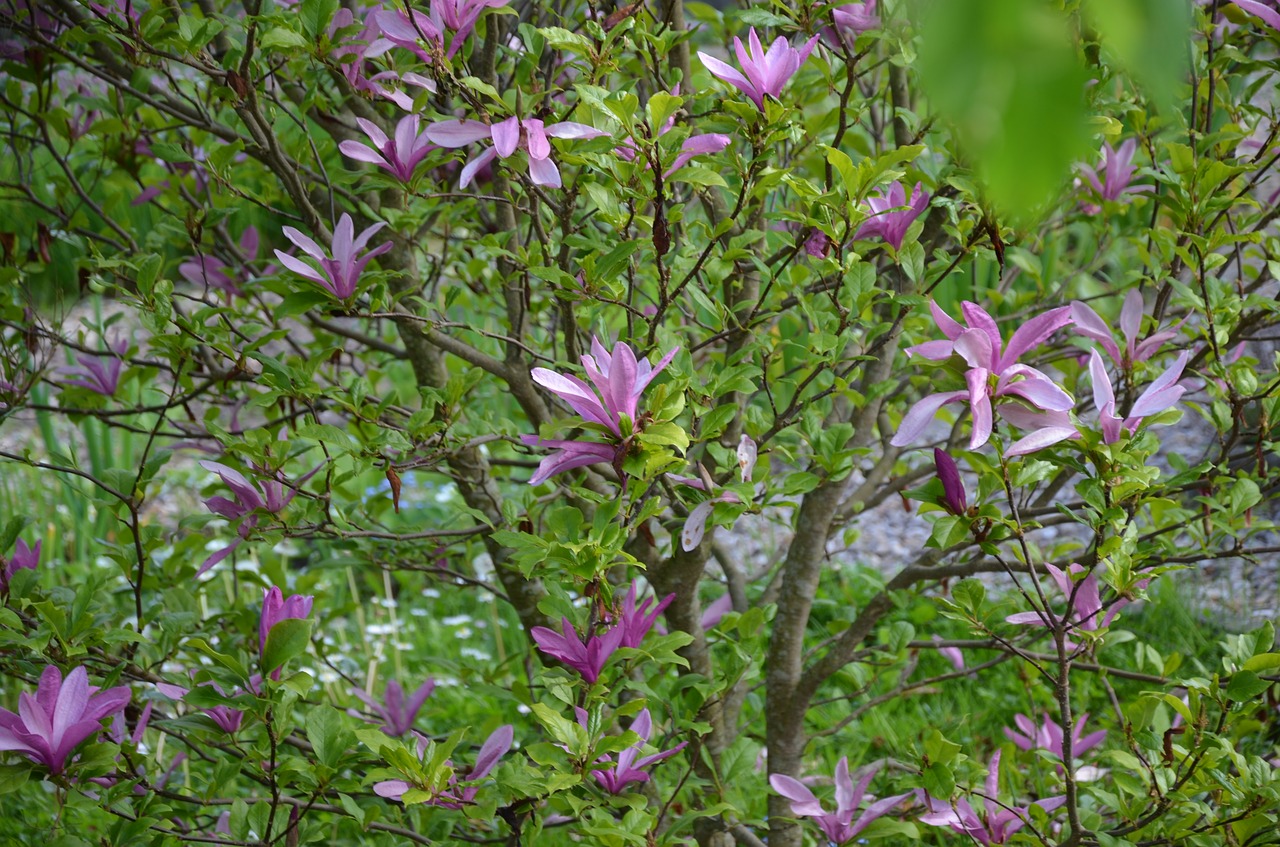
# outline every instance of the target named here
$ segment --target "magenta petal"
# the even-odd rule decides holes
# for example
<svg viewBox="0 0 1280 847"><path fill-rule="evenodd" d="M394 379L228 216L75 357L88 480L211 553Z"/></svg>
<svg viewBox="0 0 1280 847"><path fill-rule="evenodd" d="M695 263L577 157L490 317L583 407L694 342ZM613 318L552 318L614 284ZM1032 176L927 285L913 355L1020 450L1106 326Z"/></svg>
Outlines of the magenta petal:
<svg viewBox="0 0 1280 847"><path fill-rule="evenodd" d="M1074 325L1074 332L1099 342L1117 364L1121 361L1121 353L1116 343L1110 326L1089 306L1077 300L1070 305L1072 321Z"/></svg>
<svg viewBox="0 0 1280 847"><path fill-rule="evenodd" d="M997 370L1002 371L1029 350L1041 344L1060 328L1072 322L1070 306L1062 306L1043 313L1022 324L1014 333L1001 357Z"/></svg>

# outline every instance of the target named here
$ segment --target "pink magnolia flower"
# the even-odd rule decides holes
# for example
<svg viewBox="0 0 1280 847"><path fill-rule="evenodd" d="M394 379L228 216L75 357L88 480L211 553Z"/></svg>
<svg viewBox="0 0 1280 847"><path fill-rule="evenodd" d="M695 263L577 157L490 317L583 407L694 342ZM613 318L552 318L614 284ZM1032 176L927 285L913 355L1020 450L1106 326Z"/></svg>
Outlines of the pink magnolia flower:
<svg viewBox="0 0 1280 847"><path fill-rule="evenodd" d="M1151 383L1133 404L1127 416L1122 418L1117 414L1114 388L1102 359L1096 349L1091 351L1089 368L1096 408L1104 443L1113 444L1119 440L1122 432L1135 433L1144 418L1172 408L1188 388L1178 382L1191 353L1183 351L1173 363ZM1006 420L1018 428L1033 430L1031 434L1011 444L1005 455L1010 457L1026 455L1065 440L1081 438L1081 433L1065 411L1036 412L1021 408L1010 408L1003 413Z"/></svg>
<svg viewBox="0 0 1280 847"><path fill-rule="evenodd" d="M130 701L131 691L125 686L102 690L88 684L87 673L82 665L74 669L64 677L59 668L50 664L42 673L36 694L20 693L18 714L0 708L0 751L19 752L34 762L45 765L55 775L62 773L75 747L102 730L102 720L120 711Z"/></svg>
<svg viewBox="0 0 1280 847"><path fill-rule="evenodd" d="M1137 146L1136 139L1130 138L1124 141L1118 150L1111 147L1109 143L1104 143L1101 155L1101 163L1097 169L1084 165L1079 165L1080 172L1099 198L1110 201L1119 201L1126 195L1153 191L1153 186L1144 184L1136 185L1131 184L1136 168L1132 163ZM1093 215L1102 210L1096 204L1085 204L1085 209Z"/></svg>
<svg viewBox="0 0 1280 847"><path fill-rule="evenodd" d="M613 794L620 794L628 783L649 781L650 775L642 769L676 754L687 746L687 742L682 742L673 748L646 756L640 756L652 733L652 720L649 710L645 707L636 717L628 729L639 736L638 742L620 752L613 770L598 769L591 771L592 775L605 790ZM589 715L584 709L575 706L574 710L578 722L584 729L588 728ZM613 763L613 756L605 755L596 760L600 765Z"/></svg>
<svg viewBox="0 0 1280 847"><path fill-rule="evenodd" d="M830 254L833 244L829 236L821 230L815 227L810 232L803 244L803 248L807 256L818 259L826 258Z"/></svg>
<svg viewBox="0 0 1280 847"><path fill-rule="evenodd" d="M1274 29L1280 30L1280 12L1271 5L1260 0L1232 0L1236 6L1249 14L1258 17Z"/></svg>
<svg viewBox="0 0 1280 847"><path fill-rule="evenodd" d="M333 233L333 257L328 256L316 242L293 227L283 227L282 231L285 236L319 265L319 269L277 249L274 253L284 266L295 273L318 284L340 301L354 296L362 271L371 259L392 249L392 242L388 241L360 256L371 237L384 226L385 222L378 222L362 231L359 236L354 236L354 228L350 214L343 213Z"/></svg>
<svg viewBox="0 0 1280 847"><path fill-rule="evenodd" d="M390 69L366 77L366 61L386 53L399 43L380 36L379 18L391 13L377 9L366 16L364 30L353 38L339 41L338 32L354 24L354 16L349 9L339 8L334 14L328 35L335 45L330 56L338 62L341 73L354 90L390 100L406 111L413 110L413 99L401 90L384 86L382 82L392 79L417 86L433 92L437 89L434 81L413 72L400 73Z"/></svg>
<svg viewBox="0 0 1280 847"><path fill-rule="evenodd" d="M1177 328L1155 332L1142 341L1138 341L1144 309L1142 294L1135 288L1128 291L1119 317L1119 327L1126 343L1123 352L1118 346L1111 326L1088 305L1079 301L1073 301L1070 305L1074 331L1078 334L1098 341L1117 364L1127 369L1135 363L1145 361L1155 355L1164 344L1177 335Z"/></svg>
<svg viewBox="0 0 1280 847"><path fill-rule="evenodd" d="M1045 713L1043 723L1038 726L1028 717L1022 714L1017 714L1014 719L1018 731L1005 727L1002 731L1020 749L1026 751L1037 749L1047 750L1062 760L1064 751L1063 745L1064 735L1062 726L1052 720ZM1089 714L1084 712L1073 727L1071 735L1073 757L1078 756L1098 745L1105 739L1106 731L1101 730L1082 737L1083 729Z"/></svg>
<svg viewBox="0 0 1280 847"><path fill-rule="evenodd" d="M373 164L387 171L404 183L410 182L416 167L434 147L428 140L425 132L419 133L419 117L415 114L405 116L399 121L393 138L389 138L376 124L361 118L355 120L372 143L373 147L356 141L348 140L339 143L339 150L345 155L356 160Z"/></svg>
<svg viewBox="0 0 1280 847"><path fill-rule="evenodd" d="M179 265L178 269L181 276L194 285L205 285L223 291L229 296L244 296L239 284L242 280L241 275L226 265L217 257L207 253L199 256L192 256ZM260 242L259 233L255 227L249 225L241 235L239 246L247 263L257 257Z"/></svg>
<svg viewBox="0 0 1280 847"><path fill-rule="evenodd" d="M421 685L406 699L404 692L398 681L392 679L387 684L383 702L376 701L370 694L359 688L353 689L353 693L383 721L382 731L391 736L402 736L412 730L415 720L425 701L433 692L436 685L435 679L428 679ZM361 717L359 713L351 709L352 716Z"/></svg>
<svg viewBox="0 0 1280 847"><path fill-rule="evenodd" d="M619 646L631 648L638 648L658 617L674 600L676 595L672 592L650 610L650 606L655 602L655 598L646 598L637 608L636 601L636 585L632 583L624 599L616 627L623 630Z"/></svg>
<svg viewBox="0 0 1280 847"><path fill-rule="evenodd" d="M546 627L534 627L529 631L539 649L579 672L587 683L594 684L608 660L621 644L626 632L623 626L614 626L600 636L592 635L585 639L581 638L567 617L562 619L562 631L558 633Z"/></svg>
<svg viewBox="0 0 1280 847"><path fill-rule="evenodd" d="M292 595L286 599L278 586L272 586L265 591L260 621L260 652L265 659L265 649L271 629L285 619L305 619L311 614L314 598L310 595ZM272 679L279 680L282 668L274 668L271 674Z"/></svg>
<svg viewBox="0 0 1280 847"><path fill-rule="evenodd" d="M866 2L855 2L833 9L832 16L837 30L843 35L857 35L880 26L880 20L877 14L877 0L866 0Z"/></svg>
<svg viewBox="0 0 1280 847"><path fill-rule="evenodd" d="M435 794L426 804L456 810L473 803L479 789L478 785L460 785L460 782L475 783L486 778L512 745L514 734L512 725L503 725L494 731L482 745L473 768L463 780L459 781L456 773L450 773L446 786ZM415 786L403 779L379 781L373 787L375 793L382 797L401 801L405 793L414 788L425 791L432 791L433 787ZM424 756L429 747L426 739L418 735L419 756ZM451 760L445 763L450 768L455 767Z"/></svg>
<svg viewBox="0 0 1280 847"><path fill-rule="evenodd" d="M206 470L218 475L224 484L231 489L234 500L218 495L203 501L210 511L231 521L239 521L238 538L206 559L197 572L197 578L231 554L258 524L260 510L277 515L285 509L296 495L299 488L322 467L318 466L300 478L296 485L291 486L276 478L272 478L266 468L254 466L264 477L260 483L252 482L236 470L217 462L203 461L199 464Z"/></svg>
<svg viewBox="0 0 1280 847"><path fill-rule="evenodd" d="M530 178L534 184L559 188L562 184L560 172L552 158L549 137L569 139L587 139L600 137L608 134L587 125L573 122L562 122L546 125L539 119L522 119L514 116L490 126L479 121L450 120L433 123L426 130L427 138L442 147L454 148L491 138L493 145L467 163L461 173L459 187L466 188L480 169L497 157L508 158L519 149L524 149L528 155Z"/></svg>
<svg viewBox="0 0 1280 847"><path fill-rule="evenodd" d="M122 338L108 344L108 348L113 355L99 356L84 354L75 357L81 368L68 371L68 375L78 378L65 381L63 385L82 387L107 397L113 396L118 388L120 377L125 364L123 358L129 347L128 339Z"/></svg>
<svg viewBox="0 0 1280 847"><path fill-rule="evenodd" d="M1093 384L1094 398L1105 443L1110 444L1119 440L1122 429L1134 434L1144 417L1164 411L1174 406L1187 389L1178 383L1190 355L1190 351L1182 351L1172 365L1156 378L1134 402L1127 416L1122 419L1116 413L1116 401L1112 384L1104 364L1096 349L1091 352L1090 373Z"/></svg>
<svg viewBox="0 0 1280 847"><path fill-rule="evenodd" d="M639 398L649 383L667 366L680 348L669 351L655 367L645 359L637 359L631 347L624 342L618 342L611 352L605 350L598 338L593 337L591 354L582 356L581 361L594 388L575 376L559 374L544 368L534 368L531 372L533 381L556 394L588 422L598 424L608 429L614 436L623 437L624 415L629 425L635 422Z"/></svg>
<svg viewBox="0 0 1280 847"><path fill-rule="evenodd" d="M867 197L868 216L855 233L855 238L860 239L878 236L893 246L895 250L900 250L908 228L926 209L931 196L922 189L922 184L917 181L908 204L905 191L900 181L895 181L880 192Z"/></svg>
<svg viewBox="0 0 1280 847"><path fill-rule="evenodd" d="M464 44L485 9L506 6L506 0L431 0L429 13L414 11L412 20L404 12L397 10L382 10L375 13L377 23L382 33L395 44L410 50L425 61L431 61L431 54L419 47L419 42L424 38L443 51L446 31L452 31L454 35L445 53L445 59L452 59Z"/></svg>
<svg viewBox="0 0 1280 847"><path fill-rule="evenodd" d="M521 442L530 447L551 448L552 452L543 458L534 474L529 481L529 485L536 485L560 473L580 467L603 463L614 463L618 456L620 448L600 443L571 440L542 439L535 435L521 435Z"/></svg>
<svg viewBox="0 0 1280 847"><path fill-rule="evenodd" d="M16 540L14 552L8 560L0 555L0 593L7 592L10 582L18 570L23 569L35 570L40 558L42 542L38 540L33 547L29 547L22 538Z"/></svg>
<svg viewBox="0 0 1280 847"><path fill-rule="evenodd" d="M218 727L228 734L234 734L240 729L245 713L241 710L225 704L219 704L212 706L198 706ZM191 694L191 690L167 683L160 683L156 686L165 697L176 700L182 700ZM241 693L240 689L234 689L231 695L227 695L220 685L212 681L199 682L197 688L210 687L221 697L235 696ZM255 691L262 678L256 673L250 681Z"/></svg>
<svg viewBox="0 0 1280 847"><path fill-rule="evenodd" d="M836 798L836 811L827 812L809 788L799 780L783 774L773 774L768 779L774 791L791 801L791 810L794 815L813 818L831 843L841 845L851 841L868 826L912 794L910 792L880 799L869 804L855 822L853 817L866 793L868 786L879 770L878 766L870 770L855 787L850 776L847 757L842 757L838 762L835 773Z"/></svg>
<svg viewBox="0 0 1280 847"><path fill-rule="evenodd" d="M784 36L779 36L765 53L754 27L751 27L748 38L749 48L744 48L740 38L734 37L735 52L742 72L724 62L700 51L697 56L712 75L742 91L763 111L765 95L778 98L783 88L811 53L819 36L815 35L800 48L792 48Z"/></svg>
<svg viewBox="0 0 1280 847"><path fill-rule="evenodd" d="M919 789L917 795L928 811L918 819L928 825L949 827L955 831L967 835L980 845L1004 844L1029 821L1029 806L1013 807L998 803L998 776L1001 753L997 750L992 756L985 785L982 814L976 811L967 799L960 799L953 806L933 798ZM1048 813L1064 805L1067 798L1059 796L1032 802Z"/></svg>
<svg viewBox="0 0 1280 847"><path fill-rule="evenodd" d="M1077 629L1093 632L1108 626L1117 614L1129 601L1123 598L1116 599L1103 615L1098 577L1092 570L1077 584L1072 577L1085 572L1085 568L1077 563L1071 563L1066 572L1047 562L1044 567L1070 605L1056 620L1064 622L1067 632ZM1021 625L1033 625L1051 629L1055 626L1053 617L1043 609L1036 609L1032 611L1017 613L1006 617L1006 622ZM1075 649L1074 643L1069 639L1063 641L1067 649ZM1138 582L1139 587L1145 587L1147 580Z"/></svg>
<svg viewBox="0 0 1280 847"><path fill-rule="evenodd" d="M227 705L217 705L202 708L206 715L221 729L229 735L234 734L240 729L245 715L243 711ZM211 685L221 694L223 690L215 683L209 682L201 684Z"/></svg>
<svg viewBox="0 0 1280 847"><path fill-rule="evenodd" d="M966 374L967 390L934 393L918 401L904 417L891 443L896 446L907 446L918 438L944 404L968 401L972 410L973 426L969 449L978 449L989 439L993 426L993 401L1007 397L1024 401L1039 409L1065 412L1075 406L1072 397L1038 369L1017 362L1018 358L1070 322L1069 307L1061 307L1047 311L1021 325L1005 347L995 320L977 304L965 301L961 308L968 327L962 326L931 301L930 306L935 320L946 340L927 342L907 349L907 354L943 362L956 353L969 365Z"/></svg>
<svg viewBox="0 0 1280 847"><path fill-rule="evenodd" d="M581 360L594 389L578 377L558 373L545 368L536 368L531 371L533 381L560 397L588 423L598 425L617 443L609 444L583 441L543 440L531 435L522 436L523 443L533 446L552 447L555 451L543 459L529 483L536 485L556 474L574 468L597 463L616 463L625 453L625 439L633 433L641 394L647 386L669 363L679 348L669 351L655 367L645 359L637 359L633 350L624 342L618 342L611 352L605 350L599 339L593 337L591 354L584 355Z"/></svg>
<svg viewBox="0 0 1280 847"><path fill-rule="evenodd" d="M455 33L446 54L446 58L452 58L470 35L480 16L486 8L498 8L506 5L506 0L432 0L431 5L432 16L442 22L445 28Z"/></svg>

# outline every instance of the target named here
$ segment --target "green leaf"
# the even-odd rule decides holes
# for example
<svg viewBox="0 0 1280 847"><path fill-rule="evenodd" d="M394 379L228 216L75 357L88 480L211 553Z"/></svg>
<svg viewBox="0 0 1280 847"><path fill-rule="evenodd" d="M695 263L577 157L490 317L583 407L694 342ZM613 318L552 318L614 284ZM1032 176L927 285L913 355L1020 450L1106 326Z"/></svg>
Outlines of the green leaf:
<svg viewBox="0 0 1280 847"><path fill-rule="evenodd" d="M1256 655L1245 661L1243 665L1243 670L1255 672L1269 670L1276 668L1280 668L1280 653L1275 653L1269 652Z"/></svg>
<svg viewBox="0 0 1280 847"><path fill-rule="evenodd" d="M262 668L264 674L268 674L281 667L290 660L304 653L309 643L312 620L289 618L278 622L270 630L263 653Z"/></svg>
<svg viewBox="0 0 1280 847"><path fill-rule="evenodd" d="M936 729L930 729L924 738L924 748L926 756L930 763L936 765L945 765L951 763L961 751L961 746L948 740ZM949 796L949 791L943 794L933 795L940 798Z"/></svg>
<svg viewBox="0 0 1280 847"><path fill-rule="evenodd" d="M283 27L275 27L265 33L260 40L260 46L265 50L277 49L281 50L307 48L309 43L306 38L290 29Z"/></svg>
<svg viewBox="0 0 1280 847"><path fill-rule="evenodd" d="M299 14L305 32L314 39L327 32L330 22L338 7L338 0L303 0L299 9Z"/></svg>
<svg viewBox="0 0 1280 847"><path fill-rule="evenodd" d="M1232 700L1239 702L1251 700L1265 691L1271 686L1271 682L1261 678L1252 671L1244 670L1232 675L1229 683L1226 688L1226 695Z"/></svg>
<svg viewBox="0 0 1280 847"><path fill-rule="evenodd" d="M1101 36L1102 46L1139 82L1163 112L1176 106L1175 92L1185 78L1188 55L1187 46L1191 22L1190 5L1186 0L1087 0L1085 5L1087 14Z"/></svg>
<svg viewBox="0 0 1280 847"><path fill-rule="evenodd" d="M337 766L347 748L355 741L355 735L345 727L345 717L337 710L327 705L320 705L309 710L306 719L307 737L313 748L317 761L321 764L333 768Z"/></svg>
<svg viewBox="0 0 1280 847"><path fill-rule="evenodd" d="M949 768L940 764L931 764L922 770L921 774L923 787L930 796L940 799L948 798L954 793L955 787L954 776Z"/></svg>
<svg viewBox="0 0 1280 847"><path fill-rule="evenodd" d="M650 424L641 434L640 439L642 443L674 447L682 453L688 448L690 441L687 433L678 424L671 422Z"/></svg>
<svg viewBox="0 0 1280 847"><path fill-rule="evenodd" d="M994 204L1010 214L1026 217L1059 190L1068 177L1072 163L1085 157L1091 150L1084 96L1088 75L1078 61L1068 17L1049 3L1035 0L948 0L932 4L921 25L919 64L921 83L941 113L954 124L957 138L968 153Z"/></svg>

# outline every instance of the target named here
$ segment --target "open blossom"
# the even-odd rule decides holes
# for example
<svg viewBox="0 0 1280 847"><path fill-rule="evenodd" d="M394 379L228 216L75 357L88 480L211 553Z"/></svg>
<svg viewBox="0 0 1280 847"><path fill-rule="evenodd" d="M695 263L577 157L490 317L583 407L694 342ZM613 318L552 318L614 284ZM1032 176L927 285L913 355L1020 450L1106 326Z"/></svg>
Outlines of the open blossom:
<svg viewBox="0 0 1280 847"><path fill-rule="evenodd" d="M655 602L655 598L646 598L637 608L636 599L636 585L632 583L624 599L616 626L623 631L619 646L631 648L638 648L658 617L674 600L676 595L671 593L650 610L651 605Z"/></svg>
<svg viewBox="0 0 1280 847"><path fill-rule="evenodd" d="M1010 837L1029 821L1029 806L1016 807L998 802L1000 750L992 755L985 786L982 812L977 811L967 799L961 798L952 805L934 798L920 790L916 794L925 805L928 812L918 819L928 825L949 827L955 831L967 835L980 845L997 845L1007 843ZM1032 803L1048 813L1065 804L1067 798L1059 796L1036 801Z"/></svg>
<svg viewBox="0 0 1280 847"><path fill-rule="evenodd" d="M1096 349L1091 352L1090 373L1093 384L1094 398L1105 443L1110 444L1119 440L1122 429L1134 433L1145 417L1173 408L1187 389L1178 383L1190 355L1190 351L1182 351L1172 365L1157 377L1134 402L1127 415L1121 419L1116 413L1116 400L1113 387L1104 364Z"/></svg>
<svg viewBox="0 0 1280 847"><path fill-rule="evenodd" d="M410 113L397 123L394 138L389 138L376 124L359 117L356 121L373 146L350 140L339 143L339 150L345 155L356 160L373 164L387 171L404 183L410 182L416 167L434 147L427 138L426 132L419 133L419 116Z"/></svg>
<svg viewBox="0 0 1280 847"><path fill-rule="evenodd" d="M425 802L430 805L456 810L473 803L479 789L479 785L461 785L460 783L474 783L485 779L511 747L514 737L513 726L508 724L497 728L482 745L473 768L463 779L459 780L456 773L451 773L446 786L435 793L433 797ZM379 781L372 788L377 795L388 799L401 800L410 789L431 790L422 786L415 786L403 779ZM424 757L429 747L425 738L418 736L419 755ZM453 767L453 761L446 761L446 766Z"/></svg>
<svg viewBox="0 0 1280 847"><path fill-rule="evenodd" d="M1135 433L1145 417L1157 414L1175 406L1187 389L1179 381L1191 352L1183 350L1171 365L1153 381L1135 401L1124 418L1117 413L1114 388L1101 357L1096 349L1091 351L1089 369L1098 421L1105 445L1116 443L1124 432ZM1021 408L1005 411L1005 419L1021 429L1032 430L1031 434L1011 444L1005 455L1010 457L1026 455L1064 440L1081 438L1081 433L1065 411L1036 412Z"/></svg>
<svg viewBox="0 0 1280 847"><path fill-rule="evenodd" d="M29 547L23 539L17 539L13 555L6 560L4 556L0 556L0 592L7 591L10 582L18 570L23 569L35 570L38 564L40 557L42 542L38 540L33 547Z"/></svg>
<svg viewBox="0 0 1280 847"><path fill-rule="evenodd" d="M865 0L865 2L850 3L833 9L832 14L836 29L843 35L855 36L880 26L880 20L877 14L877 0Z"/></svg>
<svg viewBox="0 0 1280 847"><path fill-rule="evenodd" d="M560 374L544 368L534 368L531 372L533 381L556 394L588 422L602 425L616 436L623 436L623 416L632 425L636 418L639 398L650 382L667 366L679 348L669 351L655 367L645 359L637 359L631 347L624 342L617 342L612 352L606 351L599 339L593 337L591 354L582 356L582 364L594 388L575 376Z"/></svg>
<svg viewBox="0 0 1280 847"><path fill-rule="evenodd" d="M102 728L102 720L122 710L130 699L130 689L125 686L102 690L88 684L87 673L82 665L74 669L64 677L59 668L50 664L42 673L35 696L25 692L20 693L18 714L0 708L0 751L17 751L34 762L47 766L55 776L63 772L74 749L85 740L97 734Z"/></svg>
<svg viewBox="0 0 1280 847"><path fill-rule="evenodd" d="M601 443L572 440L544 440L535 435L521 435L521 440L526 446L549 448L553 451L541 460L536 471L529 481L530 485L536 485L560 473L580 467L603 463L613 463L618 457L618 448Z"/></svg>
<svg viewBox="0 0 1280 847"><path fill-rule="evenodd" d="M850 776L847 757L841 757L835 771L836 807L835 812L827 812L812 791L800 780L781 774L774 774L769 777L770 784L775 791L790 801L792 814L803 817L812 817L832 844L841 845L852 840L876 819L881 817L909 796L910 792L876 800L868 805L855 822L853 817L865 795L869 784L878 772L879 767L871 769L855 786Z"/></svg>
<svg viewBox="0 0 1280 847"><path fill-rule="evenodd" d="M621 793L627 784L634 782L642 783L650 780L650 775L643 769L677 753L687 746L687 742L682 742L673 748L645 756L641 755L652 733L652 719L649 711L646 707L636 717L628 729L640 737L638 742L618 753L616 764L612 770L598 769L591 771L592 775L605 790L613 794ZM575 707L575 714L580 727L588 728L588 713L580 707ZM596 760L599 765L613 763L613 757L606 755Z"/></svg>
<svg viewBox="0 0 1280 847"><path fill-rule="evenodd" d="M1132 163L1137 146L1136 139L1130 138L1122 143L1118 150L1105 143L1101 155L1101 163L1097 169L1084 165L1079 166L1080 172L1099 198L1110 201L1119 201L1126 195L1153 191L1153 186L1144 184L1136 185L1131 184L1136 168ZM1101 210L1096 204L1086 204L1085 209L1092 214Z"/></svg>
<svg viewBox="0 0 1280 847"><path fill-rule="evenodd" d="M1050 719L1048 715L1044 715L1043 723L1038 726L1027 715L1017 714L1014 719L1017 730L1004 727L1004 734L1020 749L1026 751L1037 749L1047 750L1061 759L1064 753L1064 735L1062 726ZM1071 747L1073 756L1078 756L1101 743L1105 739L1106 733L1103 729L1083 737L1083 729L1088 717L1088 713L1082 713L1071 731Z"/></svg>
<svg viewBox="0 0 1280 847"><path fill-rule="evenodd" d="M383 85L383 81L392 80L410 84L434 92L437 86L433 80L412 72L401 73L390 69L366 77L365 68L367 60L380 56L400 44L380 35L379 17L392 13L376 9L366 16L364 30L353 38L341 40L338 33L354 24L354 16L348 8L339 8L334 14L329 29L329 37L334 46L329 56L337 62L341 73L354 90L390 100L406 111L412 110L414 103L412 97L400 90Z"/></svg>
<svg viewBox="0 0 1280 847"><path fill-rule="evenodd" d="M194 285L205 285L222 291L231 296L242 296L243 293L239 286L241 275L226 265L216 256L206 253L198 256L191 256L179 265L178 271L183 278ZM255 259L258 253L260 240L258 230L250 225L242 232L239 245L246 263Z"/></svg>
<svg viewBox="0 0 1280 847"><path fill-rule="evenodd" d="M711 74L737 88L745 94L763 111L765 95L778 98L783 88L811 53L819 36L815 35L799 48L792 48L784 36L778 36L766 53L755 30L752 26L748 40L749 48L744 48L740 38L734 37L735 52L742 72L724 62L700 51L697 56Z"/></svg>
<svg viewBox="0 0 1280 847"><path fill-rule="evenodd" d="M622 626L614 626L601 635L592 635L583 640L567 617L563 618L561 633L545 627L534 627L529 631L539 649L579 672L587 683L595 683L608 660L621 644L626 632Z"/></svg>
<svg viewBox="0 0 1280 847"><path fill-rule="evenodd" d="M973 426L969 449L978 449L989 439L993 428L993 401L1003 398L1017 398L1041 410L1068 411L1075 405L1072 397L1037 368L1016 362L1018 358L1070 322L1069 307L1061 307L1047 311L1021 325L1005 347L996 321L977 304L965 301L961 308L968 327L960 325L932 301L930 305L936 324L947 338L910 347L906 353L937 361L945 361L956 353L969 365L965 374L968 389L930 394L919 401L908 411L891 443L895 446L907 446L918 438L944 404L968 401L972 410Z"/></svg>
<svg viewBox="0 0 1280 847"><path fill-rule="evenodd" d="M1093 631L1109 626L1115 616L1129 601L1123 598L1116 599L1104 614L1098 578L1095 572L1091 571L1077 584L1072 577L1084 573L1086 569L1077 563L1071 563L1066 571L1046 562L1045 568L1063 596L1067 598L1069 606L1061 615L1053 616L1041 609L1006 616L1006 622L1015 624L1040 626L1053 629L1055 620L1065 623L1068 633L1074 629ZM1063 644L1069 649L1074 649L1074 643L1068 639ZM1145 587L1147 580L1138 582L1138 587Z"/></svg>
<svg viewBox="0 0 1280 847"><path fill-rule="evenodd" d="M295 486L287 485L278 479L271 478L265 468L255 468L264 475L260 482L252 482L236 470L217 462L203 461L201 467L219 476L222 482L231 490L234 500L218 495L207 499L203 502L210 511L230 521L239 521L238 538L206 559L197 572L198 577L231 554L259 523L259 510L277 514L281 513L296 495L299 487L320 469L319 465L303 476Z"/></svg>
<svg viewBox="0 0 1280 847"><path fill-rule="evenodd" d="M71 370L67 374L78 378L63 381L65 385L85 388L107 397L113 396L118 388L120 377L125 363L123 358L129 347L128 339L121 338L107 345L113 355L101 356L86 354L77 355L76 359L81 367L77 370Z"/></svg>
<svg viewBox="0 0 1280 847"><path fill-rule="evenodd" d="M526 150L528 157L530 178L534 184L559 188L562 184L560 171L551 157L550 137L569 139L589 139L607 135L607 133L581 123L565 122L546 124L541 120L532 118L522 119L514 116L491 126L480 121L450 120L433 123L425 131L430 141L442 147L456 148L487 139L492 139L493 145L467 163L461 173L459 187L466 188L480 169L497 157L507 159L519 149Z"/></svg>
<svg viewBox="0 0 1280 847"><path fill-rule="evenodd" d="M867 196L867 217L855 234L855 238L861 239L878 236L897 250L901 249L908 228L928 207L930 195L923 190L921 183L917 182L908 203L904 187L900 181L895 181L878 193Z"/></svg>
<svg viewBox="0 0 1280 847"><path fill-rule="evenodd" d="M1235 5L1244 11L1261 19L1274 29L1280 30L1280 11L1275 8L1273 4L1259 0L1231 0Z"/></svg>
<svg viewBox="0 0 1280 847"><path fill-rule="evenodd" d="M617 463L625 449L624 438L632 434L637 415L639 398L650 382L667 366L679 348L673 349L654 366L645 359L637 359L631 346L619 341L609 353L597 339L593 337L591 354L584 355L581 360L592 386L575 376L558 373L545 368L536 368L531 371L533 381L557 395L587 422L601 426L618 443L612 444L586 441L546 440L530 435L521 437L525 444L553 448L554 452L543 459L529 483L536 485L556 474L574 468L597 463Z"/></svg>
<svg viewBox="0 0 1280 847"><path fill-rule="evenodd" d="M345 300L353 296L365 267L371 259L392 249L392 242L386 242L360 256L371 237L384 226L385 222L377 222L356 236L350 214L343 213L333 233L333 257L329 256L314 240L292 227L283 227L282 231L285 236L319 265L318 269L295 257L278 250L274 252L284 266L295 273L318 284L339 300Z"/></svg>
<svg viewBox="0 0 1280 847"><path fill-rule="evenodd" d="M1127 369L1135 363L1145 361L1155 355L1164 344L1177 335L1177 328L1152 333L1147 339L1138 341L1144 309L1142 294L1135 288L1131 288L1126 295L1119 319L1119 326L1126 345L1122 351L1117 344L1111 326L1105 321L1088 305L1079 301L1073 301L1070 305L1074 331L1078 334L1096 340L1118 365Z"/></svg>
<svg viewBox="0 0 1280 847"><path fill-rule="evenodd" d="M434 679L428 679L406 698L403 689L395 679L388 681L383 702L379 702L362 689L354 689L353 693L383 721L382 731L391 736L402 736L412 730L415 720L425 701L433 692L436 684Z"/></svg>
<svg viewBox="0 0 1280 847"><path fill-rule="evenodd" d="M260 653L265 660L265 650L271 629L286 619L305 619L311 614L314 598L310 595L292 595L286 599L278 586L272 586L265 591L260 620ZM279 680L281 673L281 668L274 668L271 673L272 679Z"/></svg>
<svg viewBox="0 0 1280 847"><path fill-rule="evenodd" d="M445 32L454 32L453 37L445 53L445 59L452 59L466 42L479 18L486 8L494 8L506 5L506 0L431 0L428 14L414 10L412 20L403 11L388 9L375 12L377 23L383 35L397 45L409 49L425 61L431 61L431 55L418 45L423 38L444 50Z"/></svg>

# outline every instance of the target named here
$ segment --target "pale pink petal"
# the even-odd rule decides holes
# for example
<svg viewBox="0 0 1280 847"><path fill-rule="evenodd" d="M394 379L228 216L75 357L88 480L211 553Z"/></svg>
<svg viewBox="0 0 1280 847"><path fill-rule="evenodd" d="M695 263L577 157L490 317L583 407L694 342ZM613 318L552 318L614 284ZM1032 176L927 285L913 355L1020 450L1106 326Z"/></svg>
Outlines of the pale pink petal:
<svg viewBox="0 0 1280 847"><path fill-rule="evenodd" d="M926 396L912 406L899 425L899 430L890 443L894 446L903 447L908 446L918 438L936 415L943 405L961 401L968 398L968 391L958 391L937 393Z"/></svg>
<svg viewBox="0 0 1280 847"><path fill-rule="evenodd" d="M494 129L488 125L478 121L448 120L434 123L427 127L426 132L428 139L439 146L450 148L456 148L485 139L490 138Z"/></svg>

